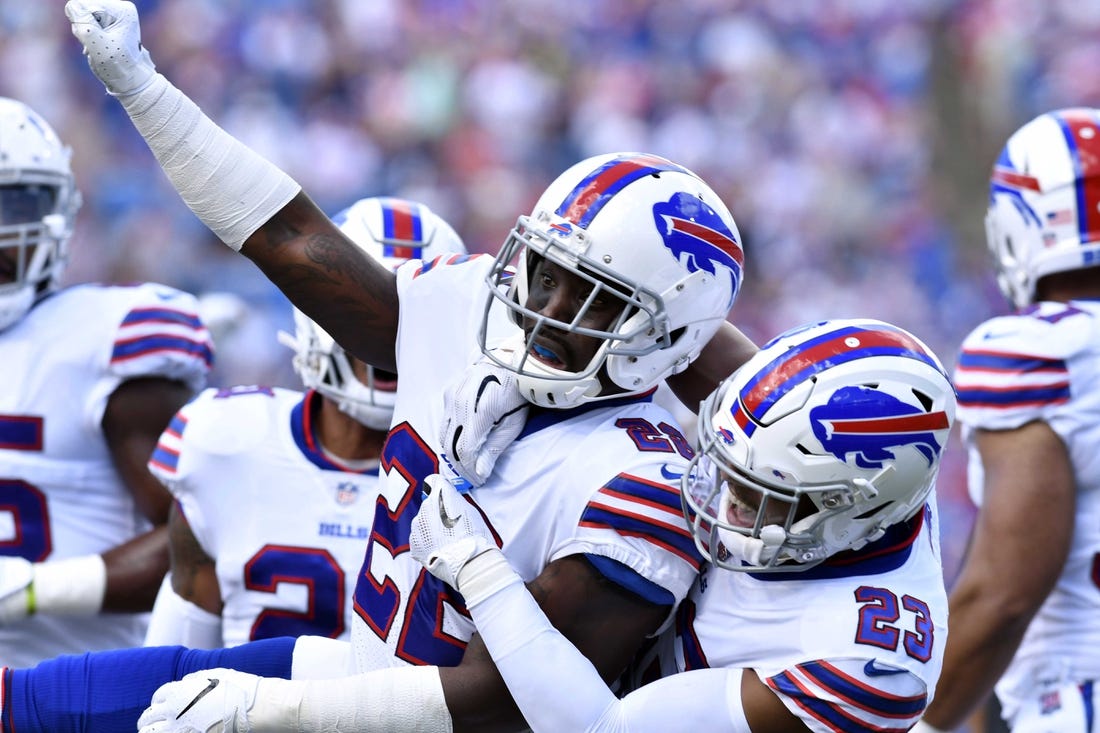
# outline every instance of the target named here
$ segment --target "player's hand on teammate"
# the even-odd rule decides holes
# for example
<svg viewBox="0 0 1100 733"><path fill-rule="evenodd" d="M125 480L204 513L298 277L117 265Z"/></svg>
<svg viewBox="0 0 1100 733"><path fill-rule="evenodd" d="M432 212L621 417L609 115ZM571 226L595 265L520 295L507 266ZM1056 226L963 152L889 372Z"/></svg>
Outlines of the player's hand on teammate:
<svg viewBox="0 0 1100 733"><path fill-rule="evenodd" d="M155 67L147 50L141 45L139 20L135 5L127 0L69 0L65 6L66 15L70 21L73 35L81 42L93 73L103 82L110 93L119 96L133 94L145 88L154 77Z"/></svg>
<svg viewBox="0 0 1100 733"><path fill-rule="evenodd" d="M460 476L475 486L481 486L490 475L498 458L520 433L526 421L528 403L520 393L515 373L496 365L487 359L483 359L466 370L460 378L447 386L444 391L444 417L439 438L446 458Z"/></svg>
<svg viewBox="0 0 1100 733"><path fill-rule="evenodd" d="M5 556L0 558L0 626L7 625L25 618L33 612L33 598L31 590L34 573L33 564L21 557Z"/></svg>
<svg viewBox="0 0 1100 733"><path fill-rule="evenodd" d="M462 497L449 480L437 473L426 477L425 497L411 527L410 548L412 555L434 575L457 589L459 572L473 558L497 546L492 535L477 509Z"/></svg>
<svg viewBox="0 0 1100 733"><path fill-rule="evenodd" d="M138 720L139 733L246 733L251 730L247 715L255 700L257 687L261 677L228 669L210 669L189 674L178 681L162 685L154 694L150 705Z"/></svg>

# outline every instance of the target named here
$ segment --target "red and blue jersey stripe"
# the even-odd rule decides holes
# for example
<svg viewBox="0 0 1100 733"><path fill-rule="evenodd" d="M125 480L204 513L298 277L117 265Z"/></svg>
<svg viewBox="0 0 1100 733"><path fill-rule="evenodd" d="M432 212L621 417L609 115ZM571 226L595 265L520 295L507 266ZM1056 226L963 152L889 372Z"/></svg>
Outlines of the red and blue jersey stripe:
<svg viewBox="0 0 1100 733"><path fill-rule="evenodd" d="M679 491L669 485L626 474L619 474L600 489L590 501L582 513L579 526L588 528L611 529L624 536L638 537L674 554L698 570L704 562L696 549L693 538L683 518Z"/></svg>
<svg viewBox="0 0 1100 733"><path fill-rule="evenodd" d="M172 474L177 471L180 458L179 446L187 423L186 418L177 413L172 419L162 435L148 463Z"/></svg>
<svg viewBox="0 0 1100 733"><path fill-rule="evenodd" d="M958 400L960 407L973 408L991 407L1004 409L1067 403L1072 395L1068 369L1064 360L1025 354L975 350L964 350L960 355L958 365ZM1019 379L995 385L992 380L980 380L981 373L1000 376L1012 375Z"/></svg>
<svg viewBox="0 0 1100 733"><path fill-rule="evenodd" d="M825 661L816 661L801 664L767 679L767 683L772 689L794 701L797 706L833 731L881 733L907 731L917 720L927 705L927 695L899 696L872 686L865 681L850 675Z"/></svg>
<svg viewBox="0 0 1100 733"><path fill-rule="evenodd" d="M121 322L118 334L114 342L110 362L114 364L161 352L174 352L187 354L201 360L209 370L213 362L213 347L207 331L197 315L167 308L135 308L128 313Z"/></svg>

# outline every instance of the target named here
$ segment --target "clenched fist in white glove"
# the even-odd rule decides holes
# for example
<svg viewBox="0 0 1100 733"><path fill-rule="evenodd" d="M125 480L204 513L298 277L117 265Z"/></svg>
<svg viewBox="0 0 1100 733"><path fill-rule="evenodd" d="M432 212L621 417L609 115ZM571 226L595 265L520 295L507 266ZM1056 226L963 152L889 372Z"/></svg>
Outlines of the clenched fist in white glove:
<svg viewBox="0 0 1100 733"><path fill-rule="evenodd" d="M520 393L515 373L484 359L467 369L459 379L449 384L444 391L444 416L439 437L445 456L459 475L475 486L481 486L491 473L498 458L522 430L526 421L528 402Z"/></svg>
<svg viewBox="0 0 1100 733"><path fill-rule="evenodd" d="M464 596L467 607L471 608L513 582L521 582L498 548L497 540L474 503L465 499L446 478L437 473L426 478L426 496L411 526L410 549L412 556L425 566L431 574L445 582Z"/></svg>
<svg viewBox="0 0 1100 733"><path fill-rule="evenodd" d="M109 93L116 96L127 96L141 91L151 82L156 72L148 52L142 45L137 11L133 3L125 0L69 0L65 6L66 15L70 21L72 33L82 44L91 70L105 85Z"/></svg>
<svg viewBox="0 0 1100 733"><path fill-rule="evenodd" d="M263 678L238 671L218 668L188 674L180 680L162 685L153 695L151 703L138 720L139 733L247 733L252 730L248 718L248 712L255 702L258 683Z"/></svg>

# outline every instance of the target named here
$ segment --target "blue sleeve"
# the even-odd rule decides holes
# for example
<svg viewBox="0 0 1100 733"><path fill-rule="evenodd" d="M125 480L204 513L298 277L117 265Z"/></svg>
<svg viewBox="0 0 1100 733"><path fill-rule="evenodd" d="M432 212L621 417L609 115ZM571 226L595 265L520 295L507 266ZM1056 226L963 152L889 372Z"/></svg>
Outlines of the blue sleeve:
<svg viewBox="0 0 1100 733"><path fill-rule="evenodd" d="M41 663L30 669L4 669L0 689L0 733L114 733L133 733L137 728L137 720L148 705L154 692L163 684L180 679L191 672L218 667L229 668L262 676L289 679L295 639L288 637L258 641L228 649L193 650L182 647L146 647L61 656Z"/></svg>

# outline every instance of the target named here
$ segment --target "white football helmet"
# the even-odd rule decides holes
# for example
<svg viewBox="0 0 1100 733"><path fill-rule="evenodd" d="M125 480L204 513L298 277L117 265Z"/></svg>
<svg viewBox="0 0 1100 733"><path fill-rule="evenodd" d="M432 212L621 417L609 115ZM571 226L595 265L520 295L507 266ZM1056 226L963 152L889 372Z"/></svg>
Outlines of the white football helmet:
<svg viewBox="0 0 1100 733"><path fill-rule="evenodd" d="M986 219L987 243L994 257L1000 289L1018 309L1034 302L1037 281L1044 276L1058 272L1100 265L1100 109L1074 107L1043 114L1026 124L1010 137L995 163L990 182L990 201Z"/></svg>
<svg viewBox="0 0 1100 733"><path fill-rule="evenodd" d="M337 403L339 409L367 427L377 430L388 430L395 404L397 377L392 373L365 366L365 381L356 376L352 358L318 325L298 309L294 309L296 335L280 334L281 340L296 351L292 364L305 385ZM373 197L359 200L332 218L344 234L380 263L392 269L411 259L429 260L448 254L466 255L466 247L452 227L423 204L399 198Z"/></svg>
<svg viewBox="0 0 1100 733"><path fill-rule="evenodd" d="M656 155L621 153L591 157L569 168L546 189L529 216L521 216L499 253L488 279L491 291L481 332L481 350L494 362L517 373L522 394L533 404L561 409L590 401L647 391L669 375L683 371L711 338L731 309L742 282L743 256L738 229L726 206L709 186L689 170ZM551 319L528 307L529 277L539 258L546 258L592 284L591 294L571 322ZM599 338L603 343L587 366L576 372L553 368L534 357L536 337L549 328ZM490 310L496 301L510 310L513 322L526 327L525 340L511 349L494 351L486 345ZM623 303L622 314L604 331L579 326L588 307L597 298L615 298ZM600 368L622 392L601 395Z"/></svg>
<svg viewBox="0 0 1100 733"><path fill-rule="evenodd" d="M70 166L71 149L63 144L49 124L26 105L13 99L0 97L0 284L0 331L22 318L37 301L57 288L68 258L68 244L81 201Z"/></svg>
<svg viewBox="0 0 1100 733"><path fill-rule="evenodd" d="M833 320L791 330L774 339L713 392L699 411L699 450L682 479L683 508L700 551L713 563L728 570L760 572L806 570L843 551L856 550L884 536L889 528L918 514L932 489L955 413L955 391L940 362L924 344L903 329L875 320Z"/></svg>

